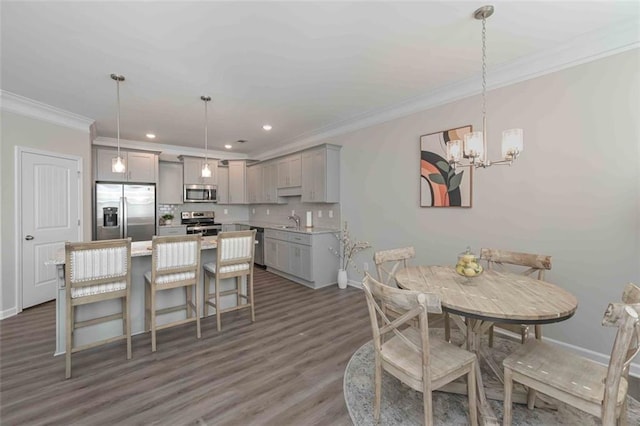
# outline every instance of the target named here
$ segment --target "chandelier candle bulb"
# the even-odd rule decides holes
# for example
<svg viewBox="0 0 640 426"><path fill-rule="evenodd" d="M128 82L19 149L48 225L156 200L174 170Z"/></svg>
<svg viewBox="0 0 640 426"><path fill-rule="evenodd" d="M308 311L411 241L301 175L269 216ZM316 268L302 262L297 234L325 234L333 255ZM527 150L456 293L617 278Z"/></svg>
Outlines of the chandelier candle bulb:
<svg viewBox="0 0 640 426"><path fill-rule="evenodd" d="M515 159L519 154L523 152L523 129L515 128L517 129L510 129L503 131L502 138L502 155L505 160Z"/></svg>
<svg viewBox="0 0 640 426"><path fill-rule="evenodd" d="M447 142L446 146L447 150L447 159L451 162L456 163L460 161L462 157L462 147L461 149L462 141L460 140L452 140Z"/></svg>
<svg viewBox="0 0 640 426"><path fill-rule="evenodd" d="M482 158L484 154L484 142L483 133L476 131L464 135L464 154L469 157L473 159L478 158Z"/></svg>
<svg viewBox="0 0 640 426"><path fill-rule="evenodd" d="M313 216L312 211L307 211L306 214L306 227L309 228L313 228L312 219Z"/></svg>

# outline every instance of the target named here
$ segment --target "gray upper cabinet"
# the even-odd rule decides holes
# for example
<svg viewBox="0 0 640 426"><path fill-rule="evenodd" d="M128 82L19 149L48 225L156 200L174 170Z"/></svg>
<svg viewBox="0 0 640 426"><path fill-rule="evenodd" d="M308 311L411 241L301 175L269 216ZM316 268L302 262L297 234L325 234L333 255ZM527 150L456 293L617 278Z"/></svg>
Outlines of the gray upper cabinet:
<svg viewBox="0 0 640 426"><path fill-rule="evenodd" d="M339 175L340 169L340 146L332 145L327 144L317 148L303 152L301 156L302 162L302 202L331 203L335 203L339 202L340 194L340 179Z"/></svg>
<svg viewBox="0 0 640 426"><path fill-rule="evenodd" d="M116 173L112 172L112 161L117 155L117 150L108 148L97 148L95 151L95 177L97 181L129 182L150 183L155 183L158 181L159 167L158 154L151 152L120 150L120 154L125 165L125 173Z"/></svg>
<svg viewBox="0 0 640 426"><path fill-rule="evenodd" d="M183 204L183 163L159 161L159 179L157 191L159 204Z"/></svg>
<svg viewBox="0 0 640 426"><path fill-rule="evenodd" d="M262 203L273 204L278 202L277 193L277 164L274 160L263 164L262 169L262 193L263 191Z"/></svg>
<svg viewBox="0 0 640 426"><path fill-rule="evenodd" d="M278 160L277 165L277 188L284 188L297 187L301 185L301 154L297 153Z"/></svg>
<svg viewBox="0 0 640 426"><path fill-rule="evenodd" d="M205 178L201 176L201 171L205 161L204 158L181 156L183 162L184 172L184 184L187 185L196 184L217 185L218 160L212 159L207 160L212 173L210 177Z"/></svg>
<svg viewBox="0 0 640 426"><path fill-rule="evenodd" d="M218 166L218 177L217 200L217 204L229 204L229 168L225 166L226 167Z"/></svg>
<svg viewBox="0 0 640 426"><path fill-rule="evenodd" d="M256 164L246 168L247 186L247 194L248 202L252 204L262 203L262 164Z"/></svg>
<svg viewBox="0 0 640 426"><path fill-rule="evenodd" d="M230 160L228 163L228 204L247 204L246 194L247 178L246 161Z"/></svg>

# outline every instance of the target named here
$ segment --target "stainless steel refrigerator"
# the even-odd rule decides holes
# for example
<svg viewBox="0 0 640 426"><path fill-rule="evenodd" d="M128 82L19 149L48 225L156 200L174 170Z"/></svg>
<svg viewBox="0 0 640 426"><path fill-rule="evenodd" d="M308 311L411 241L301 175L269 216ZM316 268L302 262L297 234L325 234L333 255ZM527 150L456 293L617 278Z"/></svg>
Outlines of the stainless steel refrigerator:
<svg viewBox="0 0 640 426"><path fill-rule="evenodd" d="M116 184L97 183L95 194L95 217L94 236L96 240L114 239L131 237L133 241L142 241L151 240L155 232L156 216L155 193L155 185Z"/></svg>

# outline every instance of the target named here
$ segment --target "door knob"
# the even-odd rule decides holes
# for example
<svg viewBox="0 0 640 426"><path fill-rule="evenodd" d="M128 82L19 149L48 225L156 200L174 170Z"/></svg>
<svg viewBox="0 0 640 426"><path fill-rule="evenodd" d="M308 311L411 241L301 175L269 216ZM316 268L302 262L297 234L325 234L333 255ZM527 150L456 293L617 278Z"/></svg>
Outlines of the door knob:
<svg viewBox="0 0 640 426"><path fill-rule="evenodd" d="M31 235L27 235L25 238L25 240L28 240L29 241L34 239L35 238Z"/></svg>

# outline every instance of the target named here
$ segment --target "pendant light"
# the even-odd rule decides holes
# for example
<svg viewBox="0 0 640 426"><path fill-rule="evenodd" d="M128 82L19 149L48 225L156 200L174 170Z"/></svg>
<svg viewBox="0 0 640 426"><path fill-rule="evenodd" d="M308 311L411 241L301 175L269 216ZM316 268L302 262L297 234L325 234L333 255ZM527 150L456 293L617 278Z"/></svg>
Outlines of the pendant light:
<svg viewBox="0 0 640 426"><path fill-rule="evenodd" d="M116 74L110 74L111 79L115 80L117 85L117 157L112 159L112 172L117 173L125 173L125 165L123 160L120 154L120 89L120 82L125 81L125 76Z"/></svg>
<svg viewBox="0 0 640 426"><path fill-rule="evenodd" d="M459 140L454 140L447 142L446 153L447 159L452 167L461 166L472 166L485 168L495 164L505 164L510 165L519 155L523 150L523 129L512 129L504 130L502 134L502 160L492 162L488 160L487 139L486 100L486 21L494 12L494 8L491 4L477 9L474 13L474 18L478 20L482 20L482 131L471 132L464 135L464 142ZM462 163L463 156L468 159L469 163L465 164Z"/></svg>
<svg viewBox="0 0 640 426"><path fill-rule="evenodd" d="M208 117L207 102L211 101L211 97L207 96L201 96L200 99L204 101L205 107L205 127L204 131L205 147L205 161L202 168L201 172L201 176L206 178L211 177L212 173L208 163Z"/></svg>

